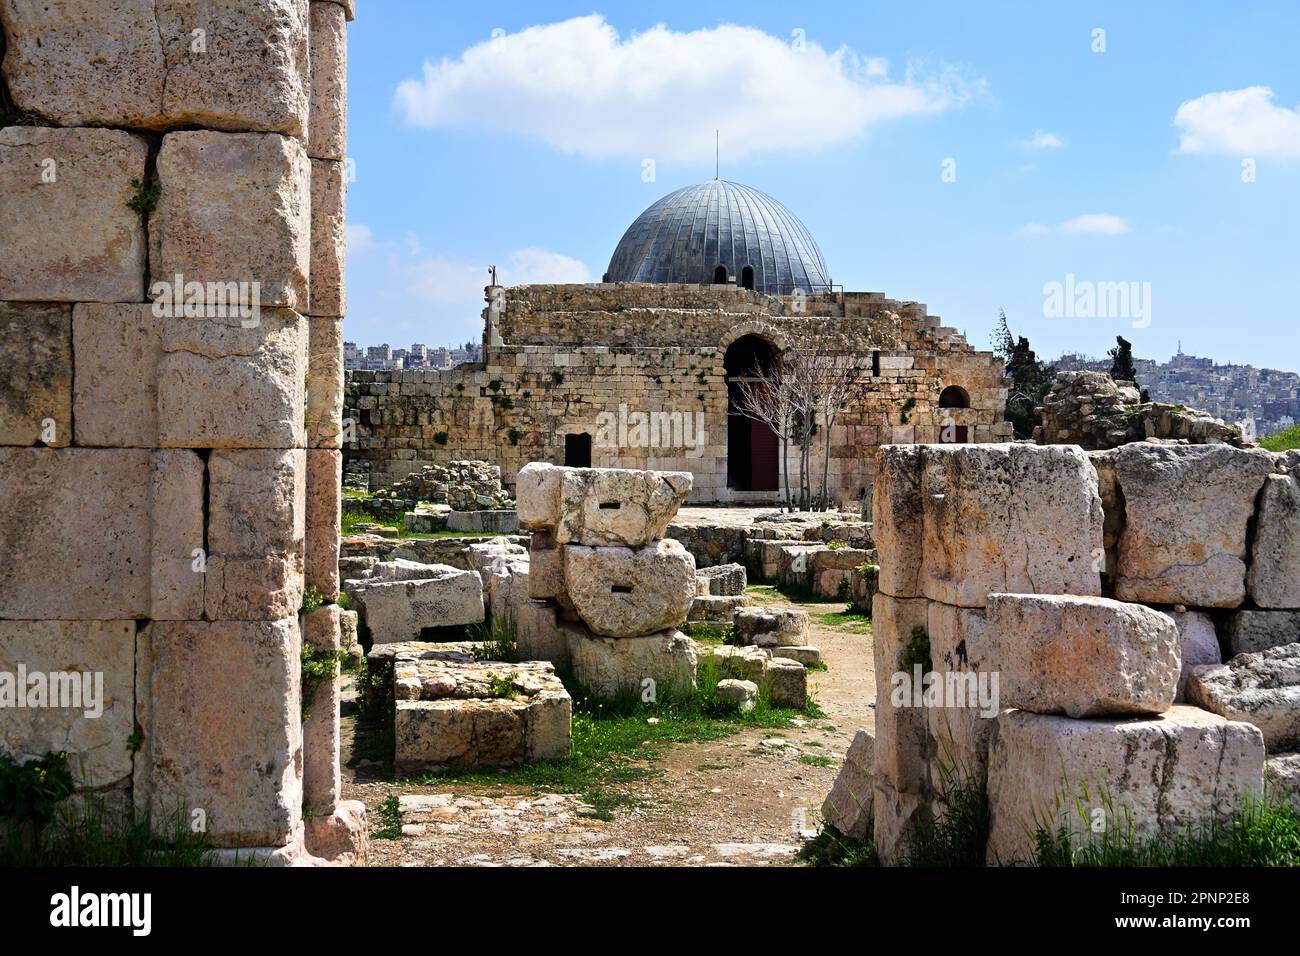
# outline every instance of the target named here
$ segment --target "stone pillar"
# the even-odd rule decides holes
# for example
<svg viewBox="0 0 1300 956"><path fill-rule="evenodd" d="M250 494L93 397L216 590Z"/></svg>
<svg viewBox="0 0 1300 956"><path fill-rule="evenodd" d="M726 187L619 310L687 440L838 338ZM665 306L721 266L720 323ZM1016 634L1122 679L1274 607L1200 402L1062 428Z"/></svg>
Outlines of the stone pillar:
<svg viewBox="0 0 1300 956"><path fill-rule="evenodd" d="M104 674L104 708L99 718L68 708L41 713L0 710L0 748L22 761L66 750L78 785L133 807L166 833L177 813L206 830L213 844L280 862L306 861L302 805L308 799L326 857L355 861L364 851L364 809L339 803L337 737L324 714L304 740L300 699L303 626L314 647L338 648L337 556L345 158L346 23L353 15L351 0L260 0L195 9L179 0L109 6L86 0L47 5L0 0L6 55L0 82L0 162L0 242L0 526L0 669L77 668ZM300 623L304 592L310 587L328 606ZM327 686L312 705L337 710L337 691Z"/></svg>

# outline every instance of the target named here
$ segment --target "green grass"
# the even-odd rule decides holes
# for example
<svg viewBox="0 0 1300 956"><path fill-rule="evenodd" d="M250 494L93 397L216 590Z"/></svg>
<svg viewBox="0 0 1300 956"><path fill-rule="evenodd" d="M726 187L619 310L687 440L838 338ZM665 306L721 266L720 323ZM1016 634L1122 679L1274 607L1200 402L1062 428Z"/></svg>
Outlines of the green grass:
<svg viewBox="0 0 1300 956"><path fill-rule="evenodd" d="M490 625L480 624L469 625L466 630L466 640L477 643L471 652L476 661L515 662L520 660L518 652L515 626L513 620L494 617Z"/></svg>
<svg viewBox="0 0 1300 956"><path fill-rule="evenodd" d="M810 715L817 707L812 701L805 712L770 707L762 690L754 709L745 713L716 697L717 681L727 676L709 661L700 661L696 692L677 696L661 691L658 701L647 703L631 692L612 702L597 702L567 675L562 675L573 699L570 757L498 771L452 770L417 776L406 782L424 786L442 786L450 782L481 786L506 786L535 791L576 793L593 808L593 816L609 821L617 807L635 805L635 799L626 792L627 785L659 775L662 771L654 765L673 743L704 742L726 738L748 727L789 727L791 718Z"/></svg>
<svg viewBox="0 0 1300 956"><path fill-rule="evenodd" d="M352 488L342 488L342 496L347 499L364 500L369 500L374 498L374 493Z"/></svg>
<svg viewBox="0 0 1300 956"><path fill-rule="evenodd" d="M401 834L401 823L397 795L391 795L377 807L378 815L377 824L371 833L371 839L390 840L400 839Z"/></svg>
<svg viewBox="0 0 1300 956"><path fill-rule="evenodd" d="M859 839L843 836L833 825L825 824L817 836L803 847L798 858L811 866L829 866L858 868L865 867L878 868L881 864L871 835Z"/></svg>
<svg viewBox="0 0 1300 956"><path fill-rule="evenodd" d="M1115 821L1098 835L1085 827L1088 837L1083 843L1064 826L1054 831L1041 820L1034 835L1037 865L1053 867L1300 867L1300 815L1289 805L1266 798L1247 802L1226 820L1211 816L1173 835L1144 840L1137 837L1132 820L1126 814L1107 811L1106 819ZM1089 818L1080 804L1085 821Z"/></svg>
<svg viewBox="0 0 1300 956"><path fill-rule="evenodd" d="M1259 443L1261 447L1273 452L1281 452L1300 448L1300 425L1295 425L1271 436L1261 439Z"/></svg>
<svg viewBox="0 0 1300 956"><path fill-rule="evenodd" d="M822 755L810 754L802 754L799 758L799 762L806 765L821 767L828 767L837 766L839 761L834 758Z"/></svg>
<svg viewBox="0 0 1300 956"><path fill-rule="evenodd" d="M80 810L63 812L61 819L49 825L38 838L11 836L0 840L0 866L29 867L203 867L217 865L205 833L194 833L190 826L188 813L178 812L157 829L166 837L156 835L147 818L111 809L100 797L88 796Z"/></svg>
<svg viewBox="0 0 1300 956"><path fill-rule="evenodd" d="M867 634L871 632L871 618L867 615L855 612L849 606L838 611L826 612L815 612L810 615L813 619L824 626L854 634Z"/></svg>
<svg viewBox="0 0 1300 956"><path fill-rule="evenodd" d="M483 533L452 531L417 532L408 530L400 520L378 518L368 515L346 514L341 517L341 534L345 536L362 533L357 525L374 525L395 530L397 538L439 539L444 538L486 539L502 536L496 533Z"/></svg>
<svg viewBox="0 0 1300 956"><path fill-rule="evenodd" d="M680 627L682 633L699 643L711 645L720 645L734 643L734 626L730 623L702 622L688 622Z"/></svg>

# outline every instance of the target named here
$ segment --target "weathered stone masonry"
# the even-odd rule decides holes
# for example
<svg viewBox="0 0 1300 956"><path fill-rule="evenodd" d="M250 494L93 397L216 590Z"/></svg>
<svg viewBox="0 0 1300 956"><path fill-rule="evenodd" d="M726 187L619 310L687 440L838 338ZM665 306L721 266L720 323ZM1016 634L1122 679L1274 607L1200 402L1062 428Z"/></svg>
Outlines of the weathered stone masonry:
<svg viewBox="0 0 1300 956"><path fill-rule="evenodd" d="M518 469L533 459L563 462L566 434L593 434L592 466L692 471L692 502L775 500L775 493L737 493L727 485L727 388L723 361L728 346L747 335L755 335L775 349L818 348L872 369L866 400L841 416L831 433L831 488L840 501L858 498L873 479L874 451L880 444L940 441L944 424L965 428L966 441L983 442L1011 437L1002 415L1005 399L1001 365L990 353L974 352L955 329L945 328L918 303L893 301L874 293L817 294L800 299L719 286L623 283L589 285L489 287L485 312L485 363L446 371L349 372L344 418L355 422L356 440L344 446L347 457L369 463L371 489L381 487L426 464L474 457L498 462L511 486ZM688 452L688 442L661 440L660 447L634 447L631 441L603 446L598 437L599 414L619 415L623 412L702 413L703 440ZM966 392L970 407L939 410L940 393L951 384ZM823 435L816 435L815 459L821 461Z"/></svg>
<svg viewBox="0 0 1300 956"><path fill-rule="evenodd" d="M0 669L103 671L106 713L96 720L70 709L0 710L0 746L19 760L67 749L79 787L160 817L176 810L200 811L217 847L256 847L276 861L303 859L303 851L344 861L364 852L364 807L339 802L337 722L326 713L334 688L321 689L305 734L300 712L300 647L338 647L337 579L342 359L346 24L353 16L352 0L266 0L200 6L184 0L70 0L56 5L0 0L4 45L0 171ZM327 606L300 618L304 589L317 588Z"/></svg>

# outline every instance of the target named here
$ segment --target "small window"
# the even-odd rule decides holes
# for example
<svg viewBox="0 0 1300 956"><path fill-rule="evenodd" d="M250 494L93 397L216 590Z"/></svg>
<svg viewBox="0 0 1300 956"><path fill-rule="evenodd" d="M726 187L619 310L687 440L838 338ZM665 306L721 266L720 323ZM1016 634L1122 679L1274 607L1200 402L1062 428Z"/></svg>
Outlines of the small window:
<svg viewBox="0 0 1300 956"><path fill-rule="evenodd" d="M571 467L590 468L592 463L592 435L585 433L565 435L564 465Z"/></svg>
<svg viewBox="0 0 1300 956"><path fill-rule="evenodd" d="M754 287L754 271L753 267L748 265L743 267L741 275L742 279L742 286L746 289L752 290Z"/></svg>
<svg viewBox="0 0 1300 956"><path fill-rule="evenodd" d="M939 408L964 409L969 408L970 404L969 395L963 388L953 385L943 389L939 398Z"/></svg>
<svg viewBox="0 0 1300 956"><path fill-rule="evenodd" d="M872 352L872 376L877 378L880 374L880 352L876 350Z"/></svg>
<svg viewBox="0 0 1300 956"><path fill-rule="evenodd" d="M726 284L728 280L728 271L726 265L719 265L715 267L713 274L713 284Z"/></svg>

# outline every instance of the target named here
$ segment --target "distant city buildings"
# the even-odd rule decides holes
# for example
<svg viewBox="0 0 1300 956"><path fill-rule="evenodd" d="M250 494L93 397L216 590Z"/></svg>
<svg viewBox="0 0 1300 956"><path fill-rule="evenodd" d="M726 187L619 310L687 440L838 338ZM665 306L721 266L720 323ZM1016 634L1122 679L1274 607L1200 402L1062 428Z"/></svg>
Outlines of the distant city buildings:
<svg viewBox="0 0 1300 956"><path fill-rule="evenodd" d="M344 342L344 366L346 370L393 370L425 368L430 369L449 369L461 364L482 361L482 347L480 343L469 342L457 347L431 347L416 342L408 348L393 348L387 342L377 346L360 347L354 342Z"/></svg>
<svg viewBox="0 0 1300 956"><path fill-rule="evenodd" d="M1291 426L1300 418L1300 374L1246 365L1216 364L1213 359L1184 354L1180 349L1168 362L1159 363L1149 359L1134 359L1138 385L1149 392L1150 400L1187 406L1205 412L1228 423L1254 420L1257 435L1266 436ZM1059 371L1088 370L1109 371L1111 361L1068 353L1054 363Z"/></svg>

